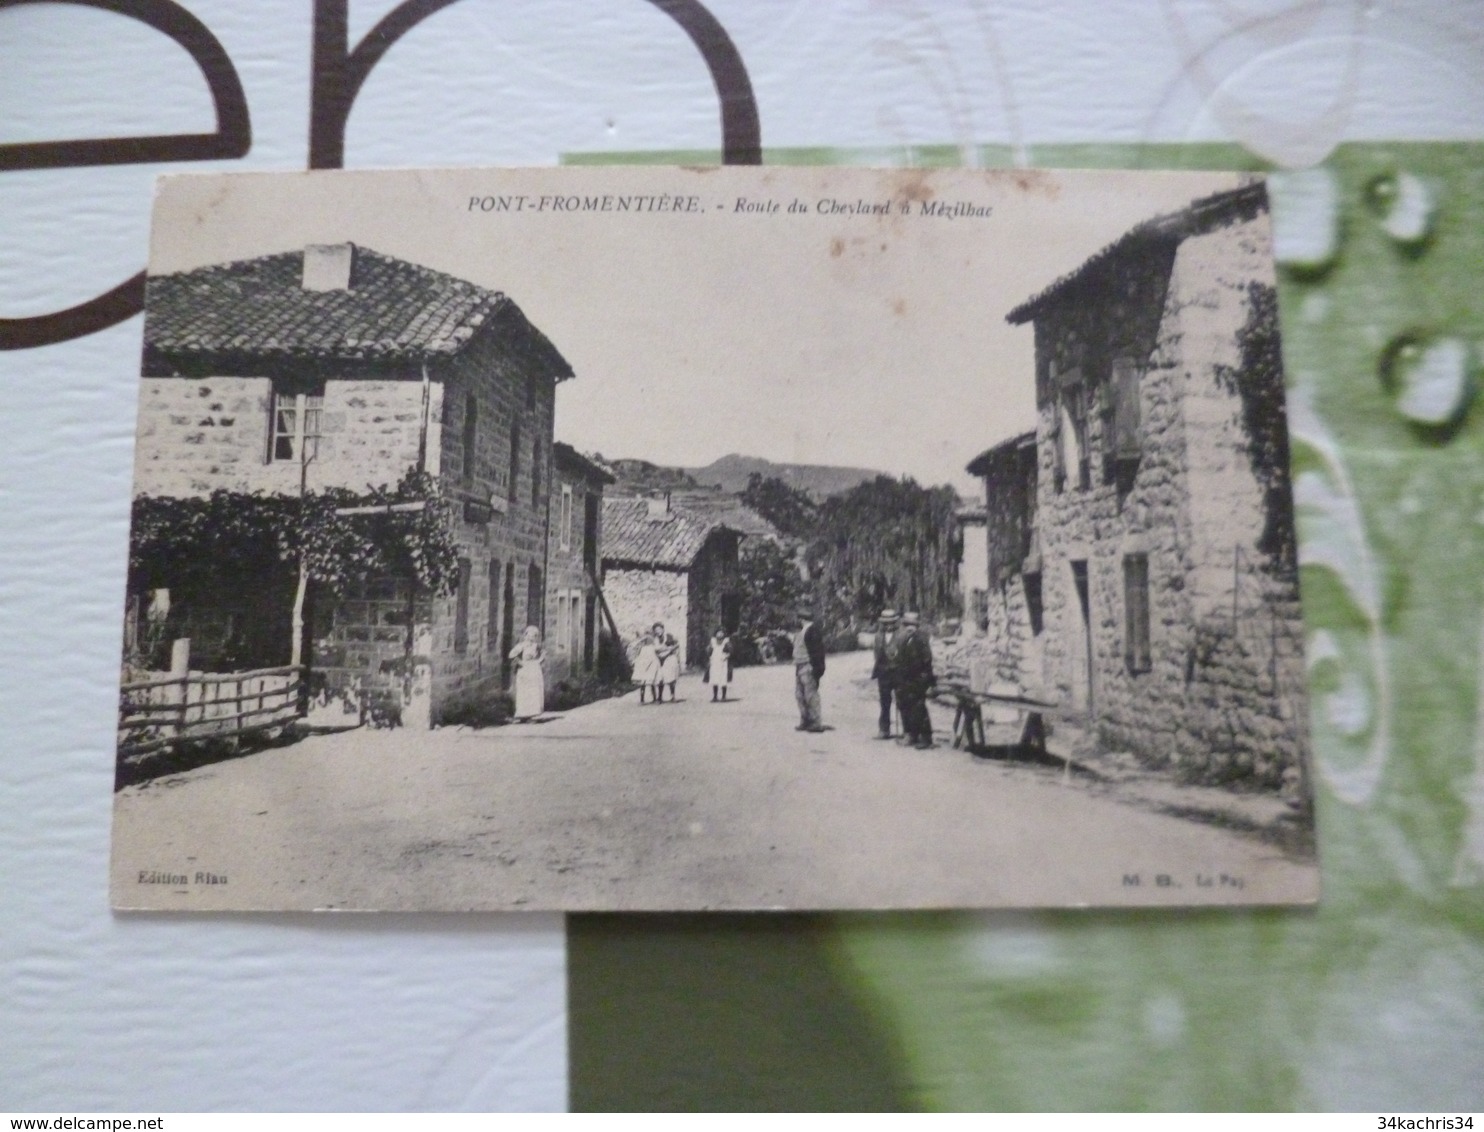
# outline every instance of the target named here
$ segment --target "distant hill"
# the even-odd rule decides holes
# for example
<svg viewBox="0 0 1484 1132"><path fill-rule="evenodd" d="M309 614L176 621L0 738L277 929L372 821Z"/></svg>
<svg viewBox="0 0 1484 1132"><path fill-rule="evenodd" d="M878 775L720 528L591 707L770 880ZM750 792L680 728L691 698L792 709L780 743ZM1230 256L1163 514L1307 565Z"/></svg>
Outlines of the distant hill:
<svg viewBox="0 0 1484 1132"><path fill-rule="evenodd" d="M777 530L760 515L744 506L735 494L708 483L699 483L684 469L659 465L640 459L595 457L616 476L616 482L604 492L610 498L640 497L669 493L676 508L726 525L748 536L779 537Z"/></svg>
<svg viewBox="0 0 1484 1132"><path fill-rule="evenodd" d="M625 458L612 459L598 458L611 470L617 481L611 493L619 495L635 495L667 490L672 491L694 489L703 486L682 468L658 465L646 460ZM709 487L709 481L702 481Z"/></svg>
<svg viewBox="0 0 1484 1132"><path fill-rule="evenodd" d="M766 459L730 453L705 466L681 469L694 484L707 486L718 485L724 492L739 493L746 489L750 475L755 473L780 480L807 493L816 500L845 491L885 473L872 469L854 467L787 463L775 463Z"/></svg>

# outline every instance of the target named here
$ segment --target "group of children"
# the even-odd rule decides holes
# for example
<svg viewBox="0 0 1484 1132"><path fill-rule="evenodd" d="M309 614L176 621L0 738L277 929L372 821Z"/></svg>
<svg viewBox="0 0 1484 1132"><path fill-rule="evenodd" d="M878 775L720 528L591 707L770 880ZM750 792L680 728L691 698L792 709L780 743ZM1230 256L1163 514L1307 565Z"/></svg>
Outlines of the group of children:
<svg viewBox="0 0 1484 1132"><path fill-rule="evenodd" d="M676 686L680 673L679 644L672 634L667 633L662 623L655 623L649 632L641 637L632 677L640 692L639 704L664 702L664 691L668 687L671 703L676 700ZM705 680L712 690L712 702L725 701L732 678L731 641L719 627L709 642Z"/></svg>

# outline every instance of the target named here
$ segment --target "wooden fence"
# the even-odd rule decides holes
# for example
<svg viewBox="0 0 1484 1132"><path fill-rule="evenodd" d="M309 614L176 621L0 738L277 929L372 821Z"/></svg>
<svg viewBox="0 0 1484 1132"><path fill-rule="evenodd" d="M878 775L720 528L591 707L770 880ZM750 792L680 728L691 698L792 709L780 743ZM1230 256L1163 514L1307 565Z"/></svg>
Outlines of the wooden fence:
<svg viewBox="0 0 1484 1132"><path fill-rule="evenodd" d="M242 672L214 674L198 672L170 673L122 684L121 689L118 740L119 753L125 757L149 754L183 742L210 739L227 740L281 726L301 716L301 690L303 670L295 665Z"/></svg>

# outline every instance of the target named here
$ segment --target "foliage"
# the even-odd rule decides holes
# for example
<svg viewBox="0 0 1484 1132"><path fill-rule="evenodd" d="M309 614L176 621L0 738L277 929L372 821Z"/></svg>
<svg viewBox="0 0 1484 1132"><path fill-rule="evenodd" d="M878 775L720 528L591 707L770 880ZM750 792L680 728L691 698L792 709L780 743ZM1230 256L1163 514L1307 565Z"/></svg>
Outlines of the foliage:
<svg viewBox="0 0 1484 1132"><path fill-rule="evenodd" d="M624 694L633 688L629 679L615 680L606 678L597 672L588 672L570 676L556 683L547 694L546 710L555 712L566 711L600 700Z"/></svg>
<svg viewBox="0 0 1484 1132"><path fill-rule="evenodd" d="M802 579L789 551L771 539L749 539L743 545L739 558L738 574L742 598L739 616L739 626L733 641L734 648L733 659L736 664L756 663L759 658L755 640L789 627L800 603L808 599L810 586Z"/></svg>
<svg viewBox="0 0 1484 1132"><path fill-rule="evenodd" d="M1257 546L1269 559L1270 567L1287 576L1297 570L1296 533L1290 474L1290 449L1275 287L1255 281L1248 286L1249 310L1247 321L1237 334L1242 359L1238 368L1217 366L1217 379L1238 395L1242 406L1243 424L1249 438L1248 455L1250 466L1263 491L1265 525Z"/></svg>
<svg viewBox="0 0 1484 1132"><path fill-rule="evenodd" d="M775 477L765 477L760 473L754 472L749 475L747 487L740 495L742 503L764 517L784 535L795 538L809 538L818 532L819 508L808 494Z"/></svg>
<svg viewBox="0 0 1484 1132"><path fill-rule="evenodd" d="M235 572L273 571L303 559L310 579L337 594L356 583L378 576L411 577L432 594L450 593L458 580L457 549L452 536L452 504L439 493L437 481L427 474L410 470L394 488L374 487L360 493L337 487L296 496L216 490L205 498L137 497L133 506L130 551L131 588L173 585L191 576L210 576L229 564ZM348 508L377 507L418 502L420 509L346 515L338 512Z"/></svg>
<svg viewBox="0 0 1484 1132"><path fill-rule="evenodd" d="M753 475L742 501L801 543L810 578L803 579L791 552L767 540L751 540L744 548L741 564L744 597L740 636L753 639L789 625L800 601L812 605L829 641L837 648L855 648L855 629L890 604L918 610L928 620L959 612L957 567L961 554L957 493L948 487L923 488L913 480L879 476L815 505L808 496L780 480Z"/></svg>
<svg viewBox="0 0 1484 1132"><path fill-rule="evenodd" d="M466 699L444 710L439 720L440 726L465 726L477 729L505 724L512 718L514 711L514 699L511 693L504 691L497 691L472 699Z"/></svg>
<svg viewBox="0 0 1484 1132"><path fill-rule="evenodd" d="M605 627L599 634L596 670L606 682L628 684L632 677L632 662L622 642Z"/></svg>
<svg viewBox="0 0 1484 1132"><path fill-rule="evenodd" d="M879 477L825 500L819 510L819 532L808 551L826 595L826 608L820 611L832 627L872 619L885 606L919 610L926 620L959 612L957 566L961 556L960 530L956 520L958 496L950 486L924 488L910 478Z"/></svg>

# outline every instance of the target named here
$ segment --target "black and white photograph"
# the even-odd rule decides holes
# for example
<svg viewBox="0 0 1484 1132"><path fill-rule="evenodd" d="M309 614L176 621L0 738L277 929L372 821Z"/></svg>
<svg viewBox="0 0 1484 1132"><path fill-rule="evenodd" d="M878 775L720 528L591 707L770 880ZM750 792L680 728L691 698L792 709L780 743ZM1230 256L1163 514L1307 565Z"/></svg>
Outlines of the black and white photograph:
<svg viewBox="0 0 1484 1132"><path fill-rule="evenodd" d="M1319 898L1297 549L1268 199L1261 177L1223 173L637 166L198 175L163 178L156 196L145 309L121 665L111 887L114 908L152 910L770 910L1308 904Z"/></svg>

